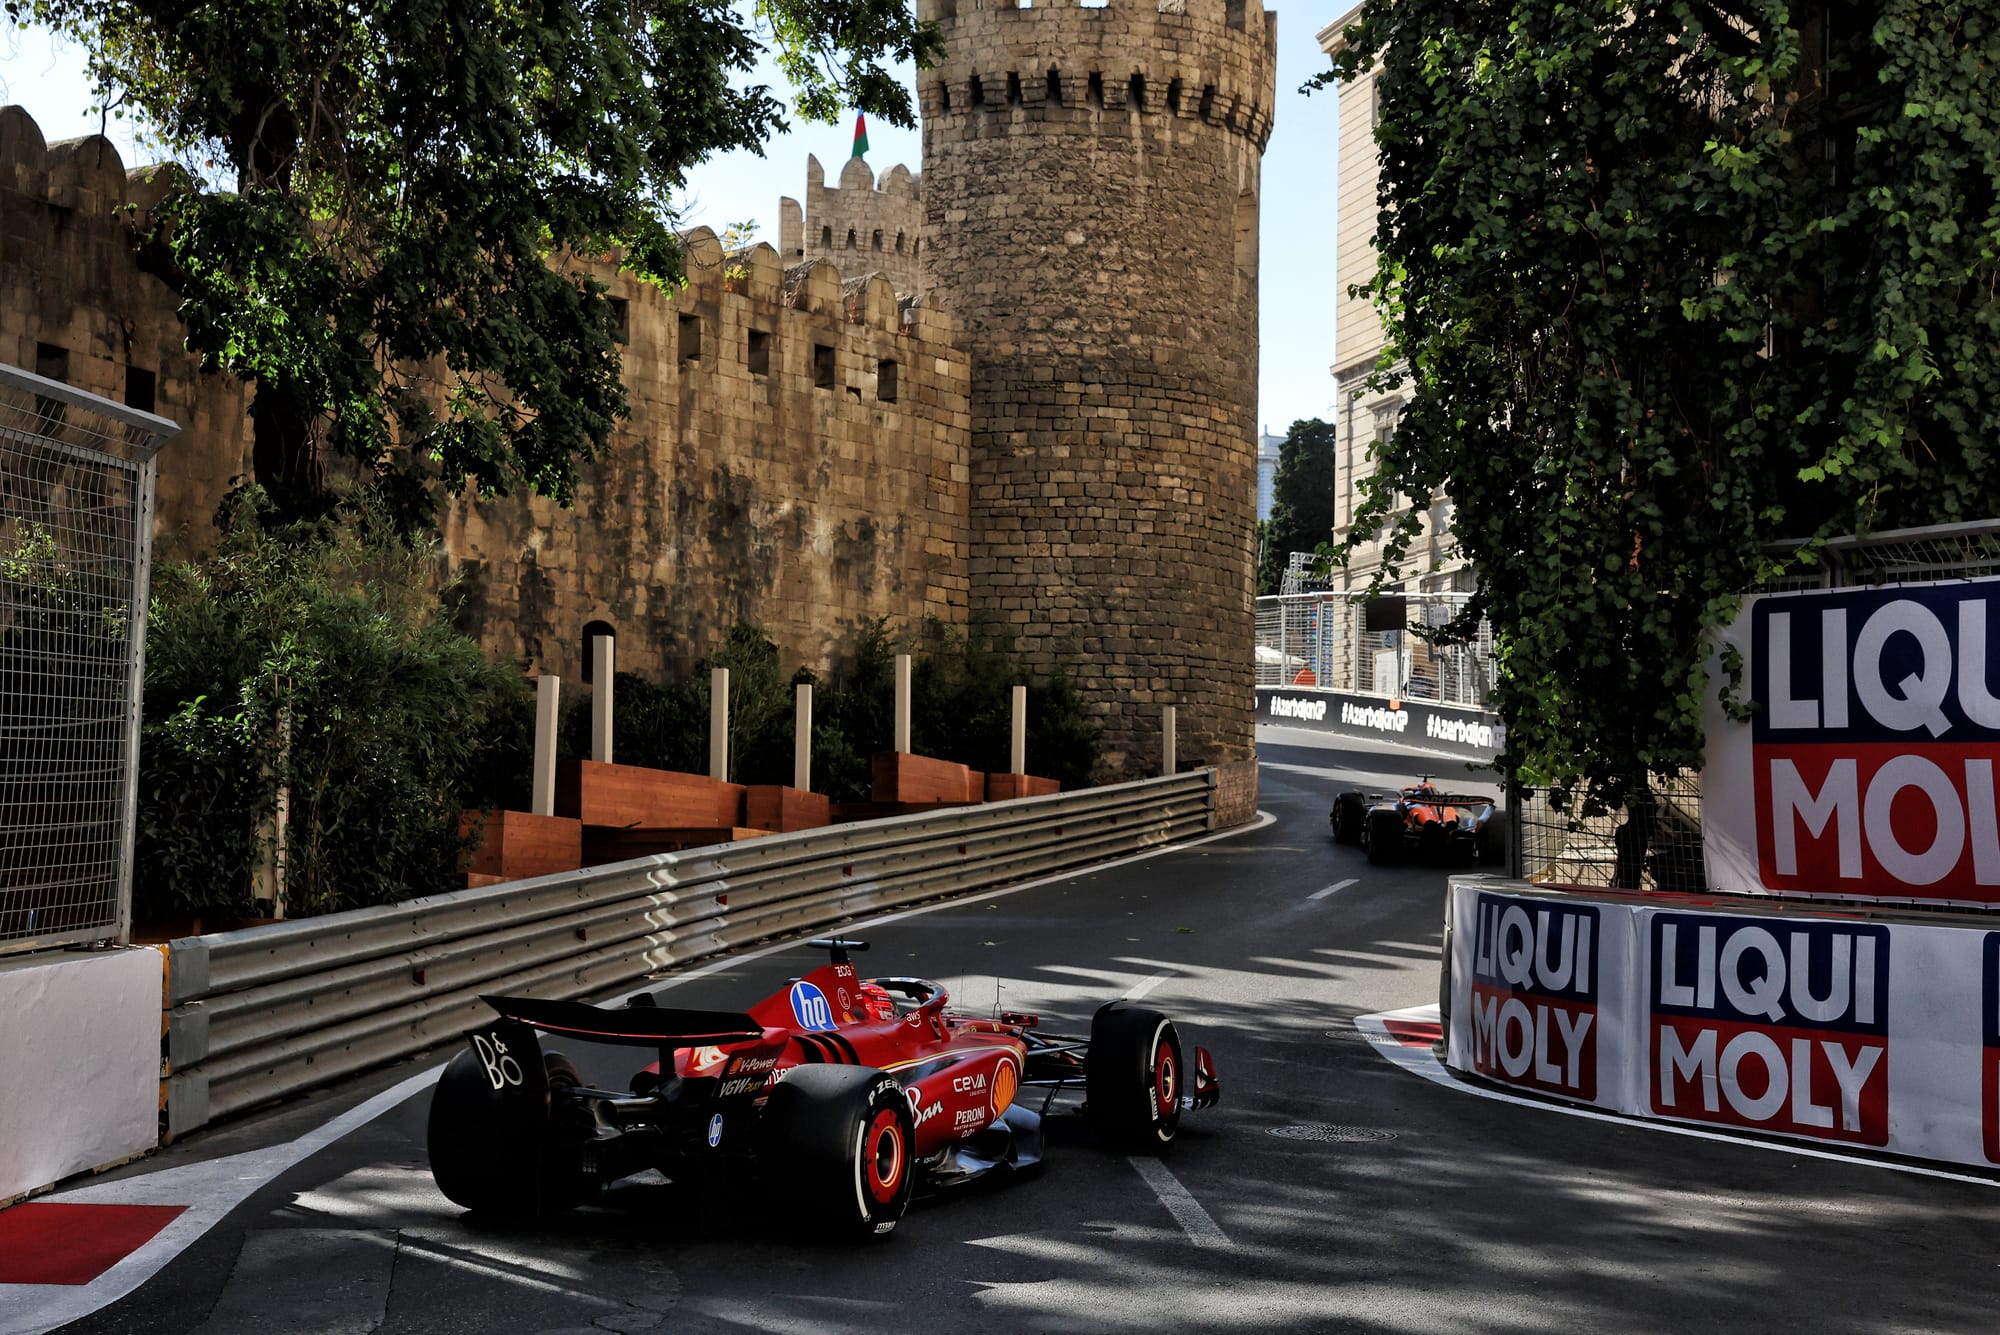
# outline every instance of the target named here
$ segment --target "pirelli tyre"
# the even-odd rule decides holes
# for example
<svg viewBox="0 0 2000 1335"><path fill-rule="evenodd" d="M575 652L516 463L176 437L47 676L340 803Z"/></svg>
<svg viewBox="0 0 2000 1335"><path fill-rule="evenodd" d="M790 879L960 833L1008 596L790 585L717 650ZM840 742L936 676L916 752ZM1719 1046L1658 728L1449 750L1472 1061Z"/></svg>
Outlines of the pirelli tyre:
<svg viewBox="0 0 2000 1335"><path fill-rule="evenodd" d="M1332 837L1336 844L1355 845L1361 843L1365 808L1358 793L1344 793L1337 796L1331 815Z"/></svg>
<svg viewBox="0 0 2000 1335"><path fill-rule="evenodd" d="M914 1186L915 1119L905 1091L895 1078L875 1068L846 1066L803 1066L791 1068L771 1088L762 1111L758 1137L758 1155L765 1184L781 1219L807 1236L833 1241L856 1241L891 1233L905 1212Z"/></svg>
<svg viewBox="0 0 2000 1335"><path fill-rule="evenodd" d="M1404 859L1403 830L1402 817L1394 810L1375 810L1367 813L1364 831L1364 842L1367 860L1371 865L1384 866L1399 865Z"/></svg>
<svg viewBox="0 0 2000 1335"><path fill-rule="evenodd" d="M1173 1143L1179 1127L1184 1070L1182 1051L1174 1023L1160 1012L1116 1001L1102 1005L1093 1017L1086 1063L1086 1113L1101 1137L1115 1150L1127 1153L1161 1154Z"/></svg>
<svg viewBox="0 0 2000 1335"><path fill-rule="evenodd" d="M585 1182L561 1164L562 1155L551 1153L550 1089L582 1083L575 1067L561 1053L540 1054L532 1041L497 1047L487 1032L449 1062L433 1093L427 1126L427 1144L433 1177L444 1196L471 1212L521 1220L577 1203L585 1193Z"/></svg>

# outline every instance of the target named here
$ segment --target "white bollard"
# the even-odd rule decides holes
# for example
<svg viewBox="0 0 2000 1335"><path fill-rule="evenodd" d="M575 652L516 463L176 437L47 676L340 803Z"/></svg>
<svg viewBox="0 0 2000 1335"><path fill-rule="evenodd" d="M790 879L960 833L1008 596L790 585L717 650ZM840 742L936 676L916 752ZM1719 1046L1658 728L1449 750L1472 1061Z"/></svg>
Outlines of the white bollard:
<svg viewBox="0 0 2000 1335"><path fill-rule="evenodd" d="M556 764L556 738L559 713L560 681L559 676L544 674L537 678L537 709L531 795L531 814L546 816L554 816Z"/></svg>
<svg viewBox="0 0 2000 1335"><path fill-rule="evenodd" d="M614 639L607 635L592 636L591 648L593 672L592 719L592 759L608 764L613 762L612 732L613 723Z"/></svg>
<svg viewBox="0 0 2000 1335"><path fill-rule="evenodd" d="M795 730L794 787L802 791L810 791L812 739L813 689L811 683L801 682L795 686Z"/></svg>
<svg viewBox="0 0 2000 1335"><path fill-rule="evenodd" d="M894 656L894 719L893 750L900 753L911 753L911 683L912 661L911 655L905 653Z"/></svg>
<svg viewBox="0 0 2000 1335"><path fill-rule="evenodd" d="M716 667L711 674L710 746L710 776L718 781L727 782L729 762L729 669Z"/></svg>
<svg viewBox="0 0 2000 1335"><path fill-rule="evenodd" d="M1010 754L1011 774L1025 775L1026 730L1027 724L1027 686L1015 684L1012 688L1012 724Z"/></svg>
<svg viewBox="0 0 2000 1335"><path fill-rule="evenodd" d="M1163 707L1163 774L1168 776L1175 775L1177 769L1176 707L1171 705Z"/></svg>

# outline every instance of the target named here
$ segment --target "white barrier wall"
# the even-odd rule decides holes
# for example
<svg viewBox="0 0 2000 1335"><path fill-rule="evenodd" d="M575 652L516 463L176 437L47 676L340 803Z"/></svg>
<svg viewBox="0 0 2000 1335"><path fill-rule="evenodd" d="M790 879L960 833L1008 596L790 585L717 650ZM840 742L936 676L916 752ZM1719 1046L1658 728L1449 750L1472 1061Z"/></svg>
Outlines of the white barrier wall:
<svg viewBox="0 0 2000 1335"><path fill-rule="evenodd" d="M0 1202L46 1186L73 1174L125 1160L158 1144L163 952L154 946L93 953L57 952L0 963Z"/></svg>
<svg viewBox="0 0 2000 1335"><path fill-rule="evenodd" d="M1519 882L1454 877L1450 897L1448 1065L1459 1071L1631 1115L1746 1129L1976 1166L2000 1165L2000 934L1979 924L1933 925L1720 905L1714 901L1540 891Z"/></svg>

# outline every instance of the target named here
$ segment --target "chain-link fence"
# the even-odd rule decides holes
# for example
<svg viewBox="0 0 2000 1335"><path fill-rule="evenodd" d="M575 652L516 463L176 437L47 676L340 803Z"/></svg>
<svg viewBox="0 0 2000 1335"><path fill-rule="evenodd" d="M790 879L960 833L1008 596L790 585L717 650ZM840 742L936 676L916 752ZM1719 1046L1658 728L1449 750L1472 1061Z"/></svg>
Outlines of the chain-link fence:
<svg viewBox="0 0 2000 1335"><path fill-rule="evenodd" d="M1423 632L1440 629L1462 610L1471 595L1459 593L1417 593L1372 600L1363 594L1323 592L1260 597L1257 601L1256 681L1260 685L1294 685L1476 708L1486 707L1492 680L1492 640L1490 627L1482 620L1470 643L1434 644Z"/></svg>
<svg viewBox="0 0 2000 1335"><path fill-rule="evenodd" d="M129 930L139 700L156 451L179 429L172 422L0 364L0 953L125 937Z"/></svg>
<svg viewBox="0 0 2000 1335"><path fill-rule="evenodd" d="M1740 891L1746 887L1706 885L1702 842L1699 774L1685 773L1652 780L1648 795L1618 814L1583 818L1554 810L1539 791L1518 795L1515 804L1522 877L1531 881L1558 885L1677 892ZM1771 585L1768 592L1920 582L2000 575L2000 519L1836 539L1827 545L1821 563Z"/></svg>
<svg viewBox="0 0 2000 1335"><path fill-rule="evenodd" d="M1654 778L1648 794L1617 814L1589 817L1556 810L1540 790L1520 793L1513 804L1520 858L1519 875L1532 882L1554 885L1693 893L1706 890L1702 847L1699 774L1684 772L1664 779Z"/></svg>

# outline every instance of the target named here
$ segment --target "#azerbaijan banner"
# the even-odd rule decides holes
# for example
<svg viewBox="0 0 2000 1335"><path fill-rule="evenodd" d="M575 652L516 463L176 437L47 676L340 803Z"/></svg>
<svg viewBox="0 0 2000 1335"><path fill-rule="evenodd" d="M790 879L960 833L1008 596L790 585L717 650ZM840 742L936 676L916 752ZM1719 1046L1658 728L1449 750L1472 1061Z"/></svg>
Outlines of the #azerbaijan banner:
<svg viewBox="0 0 2000 1335"><path fill-rule="evenodd" d="M1712 659L1702 831L1709 885L1717 891L1832 896L1946 904L2000 904L2000 796L1994 768L2000 757L2000 578L1767 595L1752 598L1722 639L1742 654L1752 717L1747 723L1728 719L1719 705L1720 659Z"/></svg>
<svg viewBox="0 0 2000 1335"><path fill-rule="evenodd" d="M1487 889L1479 877L1452 879L1448 1066L1498 1083L1630 1115L1982 1166L2000 1165L2000 933L1980 927L1866 922L1785 913L1654 907L1633 899L1592 901L1586 894Z"/></svg>

